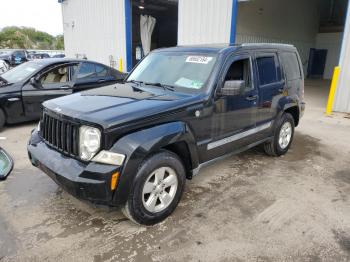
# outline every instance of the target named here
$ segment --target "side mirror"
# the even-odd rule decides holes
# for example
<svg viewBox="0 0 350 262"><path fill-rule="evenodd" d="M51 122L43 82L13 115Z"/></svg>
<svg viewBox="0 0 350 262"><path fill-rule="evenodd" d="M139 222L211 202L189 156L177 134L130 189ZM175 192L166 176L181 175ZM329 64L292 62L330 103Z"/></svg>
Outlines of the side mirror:
<svg viewBox="0 0 350 262"><path fill-rule="evenodd" d="M35 88L41 88L41 85L39 81L36 77L32 77L30 80L30 84Z"/></svg>
<svg viewBox="0 0 350 262"><path fill-rule="evenodd" d="M7 177L11 172L13 168L14 164L14 163L12 159L8 153L0 147L0 180L3 180L7 178Z"/></svg>
<svg viewBox="0 0 350 262"><path fill-rule="evenodd" d="M230 80L225 82L223 87L219 92L220 95L229 96L233 96L243 94L245 87L245 81L243 80Z"/></svg>

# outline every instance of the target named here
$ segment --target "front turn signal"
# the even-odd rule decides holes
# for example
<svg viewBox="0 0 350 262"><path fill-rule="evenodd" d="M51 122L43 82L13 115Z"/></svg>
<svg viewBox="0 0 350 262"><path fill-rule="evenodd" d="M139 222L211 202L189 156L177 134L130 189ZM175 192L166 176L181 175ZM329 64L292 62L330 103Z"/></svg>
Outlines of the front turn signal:
<svg viewBox="0 0 350 262"><path fill-rule="evenodd" d="M111 189L113 192L116 188L117 183L119 178L120 173L118 172L116 172L112 174L111 181Z"/></svg>

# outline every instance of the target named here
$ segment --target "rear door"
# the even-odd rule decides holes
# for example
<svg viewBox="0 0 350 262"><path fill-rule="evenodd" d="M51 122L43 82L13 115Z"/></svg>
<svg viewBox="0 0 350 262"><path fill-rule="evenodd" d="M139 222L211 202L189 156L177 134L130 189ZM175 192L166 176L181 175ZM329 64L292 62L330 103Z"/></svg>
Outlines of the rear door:
<svg viewBox="0 0 350 262"><path fill-rule="evenodd" d="M40 87L34 87L29 81L23 86L22 91L23 102L26 116L32 118L36 118L40 117L42 109L42 103L47 100L71 94L73 91L73 79L74 73L77 69L77 64L65 64L56 66L41 74L36 76L38 80Z"/></svg>
<svg viewBox="0 0 350 262"><path fill-rule="evenodd" d="M82 62L79 67L75 82L74 88L74 92L82 91L85 90L102 86L111 83L115 82L115 77L111 76L109 67L106 66L101 64L90 62Z"/></svg>
<svg viewBox="0 0 350 262"><path fill-rule="evenodd" d="M281 69L278 58L277 52L266 52L262 53L255 53L255 63L258 79L259 93L258 122L257 124L259 125L271 123L276 116L278 111L278 100L282 95L285 88L285 82L281 74Z"/></svg>

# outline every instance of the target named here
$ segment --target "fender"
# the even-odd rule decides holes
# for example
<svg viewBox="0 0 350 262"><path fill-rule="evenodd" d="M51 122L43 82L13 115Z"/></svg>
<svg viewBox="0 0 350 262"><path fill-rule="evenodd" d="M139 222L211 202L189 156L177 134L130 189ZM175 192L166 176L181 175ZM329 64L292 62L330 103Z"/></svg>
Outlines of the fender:
<svg viewBox="0 0 350 262"><path fill-rule="evenodd" d="M298 101L300 100L296 97L292 96L283 96L278 100L278 104L277 109L278 107L277 119L282 116L283 113L288 109L293 107L297 107L298 109L299 117L300 119L301 106Z"/></svg>
<svg viewBox="0 0 350 262"><path fill-rule="evenodd" d="M118 185L113 197L113 205L120 205L125 203L128 197L133 182L138 170L138 168L144 159L151 154L158 151L165 146L170 145L176 142L185 142L187 145L191 156L192 168L196 168L199 164L199 163L195 139L190 129L186 123L182 122L171 122L169 123L163 124L129 134L119 139L112 147L110 151L127 155L126 156L125 163L120 171L120 175Z"/></svg>

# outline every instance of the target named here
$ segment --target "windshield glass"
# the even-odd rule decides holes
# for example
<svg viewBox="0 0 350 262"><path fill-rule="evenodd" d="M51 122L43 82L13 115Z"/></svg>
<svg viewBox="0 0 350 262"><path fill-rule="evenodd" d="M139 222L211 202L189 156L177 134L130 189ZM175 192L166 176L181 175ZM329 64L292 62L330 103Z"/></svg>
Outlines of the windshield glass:
<svg viewBox="0 0 350 262"><path fill-rule="evenodd" d="M198 90L203 87L208 79L216 61L216 54L188 54L171 52L160 52L158 53L151 53L138 65L128 78L127 81L140 81L146 83L159 83L163 85L167 85L181 88L185 90Z"/></svg>
<svg viewBox="0 0 350 262"><path fill-rule="evenodd" d="M39 69L43 67L45 65L35 62L27 62L25 63L20 65L2 74L1 77L7 81L9 83L13 83L24 80Z"/></svg>

